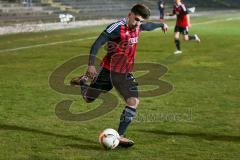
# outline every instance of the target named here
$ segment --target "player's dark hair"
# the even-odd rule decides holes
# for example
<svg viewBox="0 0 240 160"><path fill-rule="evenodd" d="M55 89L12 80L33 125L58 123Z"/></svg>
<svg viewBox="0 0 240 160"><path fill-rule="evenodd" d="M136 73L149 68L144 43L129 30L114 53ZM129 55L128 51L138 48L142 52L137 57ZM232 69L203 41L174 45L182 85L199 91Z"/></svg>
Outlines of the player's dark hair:
<svg viewBox="0 0 240 160"><path fill-rule="evenodd" d="M146 6L143 4L137 4L133 6L131 10L131 12L135 13L134 14L142 16L144 19L148 19L150 15L150 9Z"/></svg>

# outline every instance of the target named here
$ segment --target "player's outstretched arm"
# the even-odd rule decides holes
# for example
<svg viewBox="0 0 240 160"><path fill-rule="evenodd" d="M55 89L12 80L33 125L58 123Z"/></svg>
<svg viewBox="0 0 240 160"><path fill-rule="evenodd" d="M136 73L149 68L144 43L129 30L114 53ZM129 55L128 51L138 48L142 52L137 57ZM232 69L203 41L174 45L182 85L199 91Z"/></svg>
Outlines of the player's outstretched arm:
<svg viewBox="0 0 240 160"><path fill-rule="evenodd" d="M109 37L107 36L105 32L102 32L100 36L97 39L92 46L90 51L89 60L88 64L87 73L86 73L89 78L93 78L95 76L97 72L94 65L95 58L98 52L98 51L101 47L102 46L108 41L109 41Z"/></svg>
<svg viewBox="0 0 240 160"><path fill-rule="evenodd" d="M162 28L163 32L165 33L168 29L168 28L167 24L163 23L159 23L147 22L148 23L141 24L140 29L143 31L151 31L157 28Z"/></svg>

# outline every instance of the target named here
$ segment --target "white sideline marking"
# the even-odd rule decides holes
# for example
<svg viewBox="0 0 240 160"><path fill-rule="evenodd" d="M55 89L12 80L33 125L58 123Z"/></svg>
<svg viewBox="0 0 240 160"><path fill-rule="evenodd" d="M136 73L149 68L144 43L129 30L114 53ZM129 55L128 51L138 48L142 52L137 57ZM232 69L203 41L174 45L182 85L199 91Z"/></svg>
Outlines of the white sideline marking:
<svg viewBox="0 0 240 160"><path fill-rule="evenodd" d="M5 52L7 52L14 51L27 49L41 47L55 45L59 44L70 43L78 41L91 40L97 38L95 37L87 37L89 38L84 38L72 40L64 41L54 42L43 44L32 45L28 46L15 48L11 49L6 49L0 50L0 53Z"/></svg>
<svg viewBox="0 0 240 160"><path fill-rule="evenodd" d="M55 45L59 44L70 43L78 41L91 40L96 38L98 37L87 37L89 38L84 38L72 40L64 41L54 42L42 44L35 45L31 45L23 47L21 47L10 49L6 49L0 50L0 53L5 52L9 52L14 51L27 49L41 47ZM240 17L236 17L238 18L229 18L218 20L214 20L203 22L192 24L195 25L209 24L213 23L225 21L229 21L236 20L240 19ZM173 27L172 25L171 27Z"/></svg>
<svg viewBox="0 0 240 160"><path fill-rule="evenodd" d="M204 22L196 23L192 25L196 25L209 24L218 22L231 21L240 19L240 17L235 17L237 18L229 18L218 20L212 20Z"/></svg>

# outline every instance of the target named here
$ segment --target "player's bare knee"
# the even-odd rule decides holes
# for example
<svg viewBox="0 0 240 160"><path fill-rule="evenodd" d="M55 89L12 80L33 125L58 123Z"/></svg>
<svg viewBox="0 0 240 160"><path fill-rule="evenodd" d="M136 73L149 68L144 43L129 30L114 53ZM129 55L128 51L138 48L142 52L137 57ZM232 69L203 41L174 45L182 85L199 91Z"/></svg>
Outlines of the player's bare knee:
<svg viewBox="0 0 240 160"><path fill-rule="evenodd" d="M131 97L127 99L127 104L128 106L132 106L136 108L137 108L137 107L139 104L140 100L138 98L134 97Z"/></svg>
<svg viewBox="0 0 240 160"><path fill-rule="evenodd" d="M180 40L178 39L180 38L175 36L174 39L176 40Z"/></svg>
<svg viewBox="0 0 240 160"><path fill-rule="evenodd" d="M184 38L185 41L188 41L189 40L189 36L187 35L185 35Z"/></svg>
<svg viewBox="0 0 240 160"><path fill-rule="evenodd" d="M175 42L177 40L179 40L179 37L174 37Z"/></svg>
<svg viewBox="0 0 240 160"><path fill-rule="evenodd" d="M175 33L174 36L175 40L178 40L180 36L179 33Z"/></svg>

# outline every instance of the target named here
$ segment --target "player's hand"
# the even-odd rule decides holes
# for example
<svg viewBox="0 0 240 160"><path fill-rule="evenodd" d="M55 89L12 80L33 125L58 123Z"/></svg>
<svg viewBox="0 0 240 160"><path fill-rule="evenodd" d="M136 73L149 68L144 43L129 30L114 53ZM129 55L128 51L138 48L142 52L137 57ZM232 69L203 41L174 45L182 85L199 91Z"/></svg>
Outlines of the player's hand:
<svg viewBox="0 0 240 160"><path fill-rule="evenodd" d="M88 78L93 79L97 73L95 66L88 66L86 74Z"/></svg>
<svg viewBox="0 0 240 160"><path fill-rule="evenodd" d="M193 26L192 25L190 22L188 25L189 28Z"/></svg>
<svg viewBox="0 0 240 160"><path fill-rule="evenodd" d="M162 30L165 34L166 33L168 29L168 25L164 23L163 24Z"/></svg>

